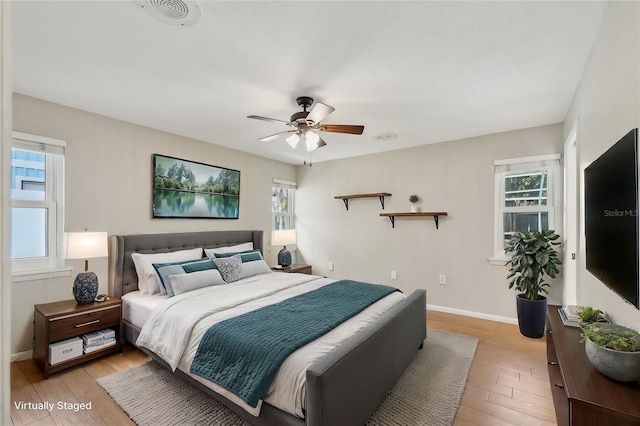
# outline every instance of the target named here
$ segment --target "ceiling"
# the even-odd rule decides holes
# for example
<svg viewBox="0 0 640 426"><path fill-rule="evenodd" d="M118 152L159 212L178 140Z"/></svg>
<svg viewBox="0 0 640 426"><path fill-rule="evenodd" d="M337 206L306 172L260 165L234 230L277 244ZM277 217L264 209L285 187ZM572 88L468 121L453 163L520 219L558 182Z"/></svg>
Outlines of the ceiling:
<svg viewBox="0 0 640 426"><path fill-rule="evenodd" d="M282 138L264 143L257 139L289 128L285 124L246 119L253 114L285 120L300 109L294 99L304 94L337 109L323 123L365 125L363 136L322 133L327 146L312 152L313 162L342 158L561 122L565 117L598 30L607 2L581 1L522 2L386 1L201 1L197 2L202 14L200 21L190 26L172 25L152 17L133 1L16 1L11 3L14 91L19 93L165 131L299 165L309 156L301 145L293 151ZM395 140L375 140L377 135L397 133ZM179 3L183 0L163 0L167 3Z"/></svg>

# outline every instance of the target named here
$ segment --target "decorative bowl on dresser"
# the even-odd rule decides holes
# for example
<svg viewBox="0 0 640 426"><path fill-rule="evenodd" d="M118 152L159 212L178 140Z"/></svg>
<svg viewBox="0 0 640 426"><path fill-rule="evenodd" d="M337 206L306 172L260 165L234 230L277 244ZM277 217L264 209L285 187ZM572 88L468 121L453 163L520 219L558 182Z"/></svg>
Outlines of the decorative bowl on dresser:
<svg viewBox="0 0 640 426"><path fill-rule="evenodd" d="M45 378L52 374L99 357L122 350L124 342L122 328L122 305L120 299L111 299L100 303L77 304L75 300L71 300L35 305L34 310L33 335L33 357L36 364L43 373ZM82 353L82 335L100 330L110 327L115 333L115 343L93 351ZM77 344L80 340L80 352L77 354ZM51 363L52 348L54 364Z"/></svg>
<svg viewBox="0 0 640 426"><path fill-rule="evenodd" d="M630 425L640 425L640 382L624 383L610 379L595 369L588 359L580 335L580 328L564 326L558 311L561 306L549 305L547 316L547 353L549 377L557 419L559 426L572 425L576 426L605 425L625 426Z"/></svg>

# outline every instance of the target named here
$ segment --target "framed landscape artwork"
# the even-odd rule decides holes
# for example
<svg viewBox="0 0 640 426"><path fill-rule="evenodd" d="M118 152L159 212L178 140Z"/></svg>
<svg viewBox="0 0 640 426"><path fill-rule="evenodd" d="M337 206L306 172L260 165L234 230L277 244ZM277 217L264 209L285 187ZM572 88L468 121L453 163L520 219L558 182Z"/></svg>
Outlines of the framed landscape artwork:
<svg viewBox="0 0 640 426"><path fill-rule="evenodd" d="M220 219L239 219L240 171L176 158L153 153L153 202L152 209L154 218L197 218Z"/></svg>

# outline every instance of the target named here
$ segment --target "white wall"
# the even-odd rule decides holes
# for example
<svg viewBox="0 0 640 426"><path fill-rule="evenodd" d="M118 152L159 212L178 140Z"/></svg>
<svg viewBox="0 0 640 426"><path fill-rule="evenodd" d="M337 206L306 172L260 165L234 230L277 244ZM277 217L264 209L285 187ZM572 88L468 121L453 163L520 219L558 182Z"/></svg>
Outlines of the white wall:
<svg viewBox="0 0 640 426"><path fill-rule="evenodd" d="M580 187L583 188L583 172L586 167L631 129L640 126L640 32L639 28L640 2L609 2L602 24L564 125L564 134L568 135L573 125L577 122L577 129ZM640 311L625 302L586 270L585 257L584 224L584 195L581 189L580 210L580 235L578 257L577 300L578 304L594 306L606 312L615 322L640 330Z"/></svg>
<svg viewBox="0 0 640 426"><path fill-rule="evenodd" d="M500 317L515 318L515 293L507 288L507 267L490 265L487 259L493 256L494 208L494 177L493 160L562 152L562 125L552 125L328 162L316 163L311 167L299 166L296 212L296 227L298 235L298 252L317 274L395 285L407 293L417 288L427 288L427 303L432 305ZM377 198L350 200L348 212L342 201L333 198L338 195L389 192L392 196L386 198L385 212L405 212L410 210L409 194L417 194L422 198L421 211L447 211L449 216L440 218L440 227L436 229L432 218L397 218L394 230L388 218L378 216L382 209ZM550 303L559 303L562 292L556 285L550 297ZM438 285L438 274L447 275L447 285ZM390 280L391 269L397 271L397 280ZM328 262L335 263L335 271L328 271ZM560 231L561 219L556 228Z"/></svg>
<svg viewBox="0 0 640 426"><path fill-rule="evenodd" d="M274 264L275 252L270 246L272 178L295 180L295 166L211 144L186 138L21 95L15 94L13 98L13 130L66 140L66 198L65 231L106 231L110 234L178 232L214 230L265 229L265 257ZM241 170L241 187L239 220L151 219L152 156L155 153ZM68 262L74 269L70 277L13 283L11 332L11 353L31 350L33 305L72 298L71 286L75 275L83 269L83 261ZM107 293L107 258L90 260L89 264L99 277L101 293Z"/></svg>

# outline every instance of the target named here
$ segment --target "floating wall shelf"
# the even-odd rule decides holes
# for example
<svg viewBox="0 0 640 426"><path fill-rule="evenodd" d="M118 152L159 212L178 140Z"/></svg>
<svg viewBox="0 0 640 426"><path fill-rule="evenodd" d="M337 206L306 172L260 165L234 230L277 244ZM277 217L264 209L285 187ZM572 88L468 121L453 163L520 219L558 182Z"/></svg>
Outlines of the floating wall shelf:
<svg viewBox="0 0 640 426"><path fill-rule="evenodd" d="M447 212L414 212L416 213L408 212L403 212L399 213L380 213L380 216L389 217L393 228L395 228L395 217L426 217L431 216L434 218L436 229L440 228L439 227L439 216L447 216Z"/></svg>
<svg viewBox="0 0 640 426"><path fill-rule="evenodd" d="M349 208L348 203L349 199L365 198L379 198L383 211L384 209L384 197L393 195L390 193L373 193L369 194L358 194L348 195L336 196L333 198L343 200L347 211Z"/></svg>

